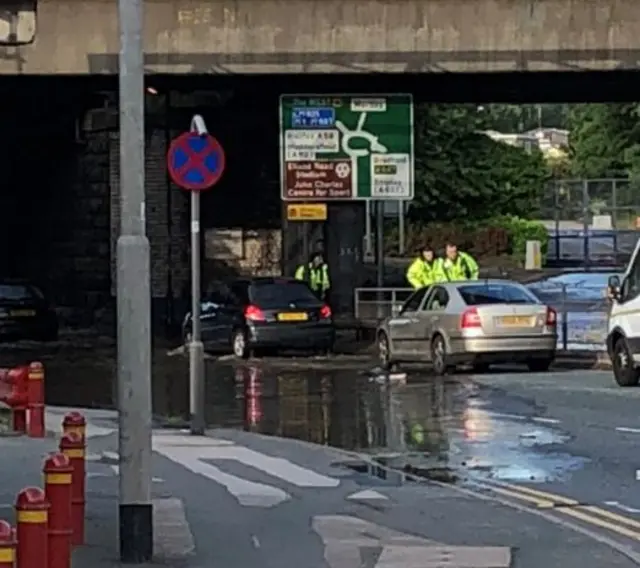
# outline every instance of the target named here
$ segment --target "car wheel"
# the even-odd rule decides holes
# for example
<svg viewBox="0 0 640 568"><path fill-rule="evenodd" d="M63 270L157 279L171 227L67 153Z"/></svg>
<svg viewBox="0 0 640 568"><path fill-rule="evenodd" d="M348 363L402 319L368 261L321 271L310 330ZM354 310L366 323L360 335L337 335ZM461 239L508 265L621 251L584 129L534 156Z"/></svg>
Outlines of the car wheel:
<svg viewBox="0 0 640 568"><path fill-rule="evenodd" d="M615 381L619 386L626 387L637 386L640 378L640 371L635 368L632 356L625 338L619 338L614 345L613 350L612 363Z"/></svg>
<svg viewBox="0 0 640 568"><path fill-rule="evenodd" d="M542 359L532 359L527 362L527 366L530 372L544 372L548 371L550 367L553 362L553 358L546 358Z"/></svg>
<svg viewBox="0 0 640 568"><path fill-rule="evenodd" d="M486 373L488 372L490 368L490 364L486 363L476 363L472 365L472 369L474 373L479 374Z"/></svg>
<svg viewBox="0 0 640 568"><path fill-rule="evenodd" d="M234 331L232 337L232 351L234 356L240 359L248 359L250 355L250 350L247 343L247 337L245 331L239 328Z"/></svg>
<svg viewBox="0 0 640 568"><path fill-rule="evenodd" d="M384 370L388 371L393 367L393 363L391 359L391 349L389 339L386 333L382 332L378 336L378 356L380 365Z"/></svg>
<svg viewBox="0 0 640 568"><path fill-rule="evenodd" d="M436 375L441 376L446 375L451 368L447 360L448 358L446 351L446 344L443 336L438 334L433 339L431 345L431 361L433 369Z"/></svg>

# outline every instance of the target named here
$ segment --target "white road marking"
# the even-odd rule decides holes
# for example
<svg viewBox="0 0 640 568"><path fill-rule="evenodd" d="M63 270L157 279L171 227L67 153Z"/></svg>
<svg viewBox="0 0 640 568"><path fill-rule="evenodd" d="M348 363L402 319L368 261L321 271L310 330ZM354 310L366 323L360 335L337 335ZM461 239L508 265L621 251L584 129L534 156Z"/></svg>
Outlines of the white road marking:
<svg viewBox="0 0 640 568"><path fill-rule="evenodd" d="M194 454L194 448L183 448L167 446L154 446L154 450L171 460L189 470L224 486L231 495L242 505L268 508L273 507L290 499L290 495L284 491L276 487L246 480L224 472L211 464L200 460L208 458L202 447L200 452Z"/></svg>
<svg viewBox="0 0 640 568"><path fill-rule="evenodd" d="M340 485L340 480L335 478L323 475L311 470L297 465L283 458L278 458L263 454L241 446L208 448L205 456L201 456L208 459L233 460L255 468L299 487L336 487Z"/></svg>
<svg viewBox="0 0 640 568"><path fill-rule="evenodd" d="M154 553L161 558L177 558L192 555L195 551L195 542L184 512L184 505L180 499L173 498L153 499L153 521Z"/></svg>
<svg viewBox="0 0 640 568"><path fill-rule="evenodd" d="M461 567L486 568L508 568L511 564L511 553L508 547L443 546L402 546L393 545L384 547L374 568L439 568L446 565Z"/></svg>
<svg viewBox="0 0 640 568"><path fill-rule="evenodd" d="M261 545L259 540L257 536L256 535L252 535L252 540L253 546L257 549L261 548Z"/></svg>
<svg viewBox="0 0 640 568"><path fill-rule="evenodd" d="M613 507L619 509L628 513L640 513L640 509L636 509L622 504L617 501L607 501L603 503L608 506Z"/></svg>
<svg viewBox="0 0 640 568"><path fill-rule="evenodd" d="M640 428L620 427L616 427L615 430L619 432L626 433L636 433L640 434Z"/></svg>
<svg viewBox="0 0 640 568"><path fill-rule="evenodd" d="M120 458L120 457L118 452L108 451L103 451L102 454L103 459L113 460L114 461L119 462Z"/></svg>
<svg viewBox="0 0 640 568"><path fill-rule="evenodd" d="M555 424L559 424L561 420L551 418L539 417L535 417L531 420L538 423Z"/></svg>
<svg viewBox="0 0 640 568"><path fill-rule="evenodd" d="M359 492L354 493L348 496L347 499L352 500L388 500L388 497L374 490L367 489Z"/></svg>
<svg viewBox="0 0 640 568"><path fill-rule="evenodd" d="M312 518L312 528L321 538L325 547L324 556L326 563L332 568L352 568L362 566L361 547L383 548L374 568L432 568L452 565L459 566L485 568L507 568L511 559L510 549L506 547L468 547L446 546L434 541L393 530L386 527L350 516L338 515L325 515Z"/></svg>

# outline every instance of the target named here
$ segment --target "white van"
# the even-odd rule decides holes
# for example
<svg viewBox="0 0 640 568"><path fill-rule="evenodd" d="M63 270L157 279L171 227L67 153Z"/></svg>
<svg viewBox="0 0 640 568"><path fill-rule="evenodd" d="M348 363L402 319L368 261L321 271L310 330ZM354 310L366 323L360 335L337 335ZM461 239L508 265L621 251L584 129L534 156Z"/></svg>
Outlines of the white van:
<svg viewBox="0 0 640 568"><path fill-rule="evenodd" d="M625 387L638 385L640 378L640 239L632 255L631 260L621 280L618 276L610 276L608 286L608 295L612 303L608 323L607 350L613 366L614 377L618 385Z"/></svg>

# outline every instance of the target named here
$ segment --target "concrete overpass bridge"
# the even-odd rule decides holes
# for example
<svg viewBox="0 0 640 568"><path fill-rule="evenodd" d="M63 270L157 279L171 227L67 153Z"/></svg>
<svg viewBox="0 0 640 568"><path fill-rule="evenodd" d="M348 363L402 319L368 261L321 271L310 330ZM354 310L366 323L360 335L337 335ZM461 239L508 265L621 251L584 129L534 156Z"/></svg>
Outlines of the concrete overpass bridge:
<svg viewBox="0 0 640 568"><path fill-rule="evenodd" d="M636 69L640 60L640 2L634 0L209 0L151 0L146 2L146 63L149 73L188 74L220 74L420 72L566 71ZM113 74L117 72L118 33L116 0L6 0L0 4L0 74L28 74L64 75Z"/></svg>

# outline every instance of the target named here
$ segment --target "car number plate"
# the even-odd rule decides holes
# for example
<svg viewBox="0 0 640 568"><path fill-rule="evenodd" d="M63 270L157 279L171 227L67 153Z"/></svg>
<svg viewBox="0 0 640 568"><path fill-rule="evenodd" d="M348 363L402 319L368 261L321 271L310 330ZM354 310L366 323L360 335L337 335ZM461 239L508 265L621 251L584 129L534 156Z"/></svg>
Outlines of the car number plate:
<svg viewBox="0 0 640 568"><path fill-rule="evenodd" d="M9 312L12 317L34 317L36 314L35 310L13 310Z"/></svg>
<svg viewBox="0 0 640 568"><path fill-rule="evenodd" d="M308 318L308 314L303 312L289 312L285 313L280 313L277 317L278 321L306 321Z"/></svg>
<svg viewBox="0 0 640 568"><path fill-rule="evenodd" d="M498 319L501 325L513 327L517 326L522 327L531 327L535 325L535 318L530 316L504 316Z"/></svg>

